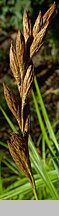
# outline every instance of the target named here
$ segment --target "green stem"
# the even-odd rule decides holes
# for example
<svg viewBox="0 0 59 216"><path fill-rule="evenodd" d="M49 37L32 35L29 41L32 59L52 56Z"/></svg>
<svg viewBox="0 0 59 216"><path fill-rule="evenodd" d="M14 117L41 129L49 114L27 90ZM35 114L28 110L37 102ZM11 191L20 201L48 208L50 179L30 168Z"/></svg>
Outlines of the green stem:
<svg viewBox="0 0 59 216"><path fill-rule="evenodd" d="M32 175L32 179L31 183L34 195L35 199L38 200L38 198L36 188L35 182L33 177Z"/></svg>

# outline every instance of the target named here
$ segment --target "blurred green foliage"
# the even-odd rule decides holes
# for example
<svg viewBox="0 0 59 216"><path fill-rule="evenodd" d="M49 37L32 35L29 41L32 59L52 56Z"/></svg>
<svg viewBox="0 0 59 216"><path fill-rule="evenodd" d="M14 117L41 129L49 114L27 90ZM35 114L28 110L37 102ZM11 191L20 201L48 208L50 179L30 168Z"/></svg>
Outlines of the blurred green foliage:
<svg viewBox="0 0 59 216"><path fill-rule="evenodd" d="M31 1L29 0L20 0L22 1L16 0L6 0L8 1L4 0L0 0L0 20L2 28L5 29L11 26L18 27L18 28L21 27L22 23L22 14L25 7L27 7L25 8L31 10Z"/></svg>
<svg viewBox="0 0 59 216"><path fill-rule="evenodd" d="M33 23L38 14L39 10L43 10L42 11L43 14L48 8L51 3L53 3L53 1L51 0L46 0L48 1L42 0L38 1L40 0L31 1L33 0L0 0L0 26L4 29L9 28L7 27L13 26L19 28L22 26L22 17L24 9L25 8L30 11L30 14L32 18ZM56 33L56 37L58 37L58 35L56 31L58 31L59 33L59 29L58 22L55 22L58 20L59 14L59 3L56 3L56 9L55 18L53 22L52 23L53 29L54 35L53 35L54 37Z"/></svg>

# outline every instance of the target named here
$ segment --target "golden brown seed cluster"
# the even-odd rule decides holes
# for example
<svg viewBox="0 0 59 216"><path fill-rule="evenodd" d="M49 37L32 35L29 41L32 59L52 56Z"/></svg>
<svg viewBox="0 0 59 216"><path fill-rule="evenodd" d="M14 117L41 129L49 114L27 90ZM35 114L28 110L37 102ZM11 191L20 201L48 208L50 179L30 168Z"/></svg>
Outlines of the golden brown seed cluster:
<svg viewBox="0 0 59 216"><path fill-rule="evenodd" d="M34 27L32 28L31 20L27 12L25 11L24 10L23 21L23 34L19 31L18 31L16 39L16 46L15 50L13 46L11 43L10 52L10 64L11 70L15 79L17 87L18 87L19 95L19 101L17 101L15 96L13 92L9 89L9 87L4 84L4 92L5 98L10 109L16 119L18 123L19 127L21 133L19 135L15 134L12 134L9 142L8 143L9 149L11 154L17 165L25 174L29 179L31 183L32 184L33 184L32 179L33 181L30 163L29 159L28 144L29 124L29 119L30 121L29 114L30 114L29 109L29 94L30 94L33 82L34 74L34 67L32 61L32 57L38 52L41 47L43 43L47 28L49 24L50 20L51 17L55 9L55 2L54 2L45 14L42 17L41 10L34 24Z"/></svg>

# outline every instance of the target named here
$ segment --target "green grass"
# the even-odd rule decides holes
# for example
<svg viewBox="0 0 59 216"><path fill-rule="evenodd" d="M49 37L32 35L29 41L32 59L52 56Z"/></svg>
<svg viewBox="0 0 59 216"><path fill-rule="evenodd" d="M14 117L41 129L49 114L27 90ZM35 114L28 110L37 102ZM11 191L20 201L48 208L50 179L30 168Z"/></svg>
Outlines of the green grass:
<svg viewBox="0 0 59 216"><path fill-rule="evenodd" d="M39 155L37 150L35 146L37 144L35 143L34 143L30 135L28 140L28 144L30 157L33 173L35 179L36 187L38 195L38 199L42 200L42 199L46 200L44 199L50 200L48 199L55 200L59 200L59 143L58 145L59 137L59 132L58 130L56 135L55 130L55 125L54 128L53 128L50 122L42 97L36 78L35 77L34 81L36 89L36 96L32 90L33 104L34 108L37 115L38 121L39 124L41 129L41 133L39 136L38 144L40 142L41 142L42 148L42 156ZM1 140L0 139L0 143L1 149L4 149L0 155L0 200L3 199L3 200L10 199L14 200L35 199L34 195L33 194L32 188L28 180L20 170L19 171L12 159L8 152L8 147L6 143ZM8 123L11 130L11 131L16 132L17 132L16 128L10 119L7 115L7 114L1 106L0 105L1 116L2 114ZM37 97L40 104L40 108L37 101ZM46 147L47 145L47 149L46 151Z"/></svg>

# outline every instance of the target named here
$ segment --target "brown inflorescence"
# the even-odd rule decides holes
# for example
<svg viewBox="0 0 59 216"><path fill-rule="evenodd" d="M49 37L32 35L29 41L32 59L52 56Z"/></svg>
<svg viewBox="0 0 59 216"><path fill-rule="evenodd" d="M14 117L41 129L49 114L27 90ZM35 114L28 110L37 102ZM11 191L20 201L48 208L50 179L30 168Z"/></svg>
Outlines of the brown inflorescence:
<svg viewBox="0 0 59 216"><path fill-rule="evenodd" d="M13 92L11 91L9 87L4 84L4 93L6 101L10 109L17 121L19 126L19 135L15 134L11 134L11 137L9 142L8 143L9 149L12 156L15 162L19 169L21 169L24 173L29 179L34 189L35 187L33 180L30 162L29 157L28 142L28 138L30 127L30 116L29 101L29 97L33 83L34 75L34 66L32 62L32 57L38 52L41 47L43 43L46 32L48 26L50 21L50 17L51 17L55 9L55 2L54 2L45 14L42 17L42 13L40 12L34 24L34 27L32 28L31 20L27 12L25 11L24 10L23 21L23 34L19 31L18 31L16 39L16 47L15 49L11 43L10 52L10 67L16 82L17 88L18 86L19 96L19 101L17 101L15 96Z"/></svg>

